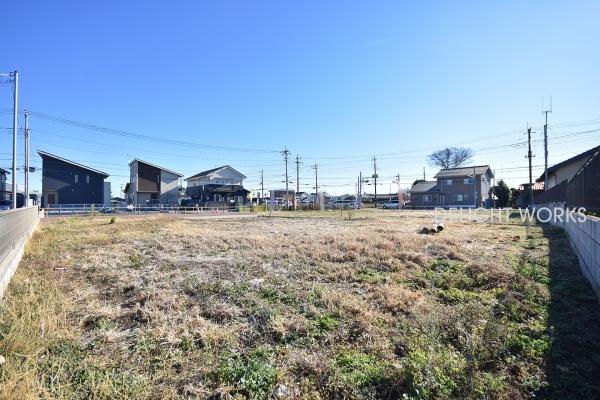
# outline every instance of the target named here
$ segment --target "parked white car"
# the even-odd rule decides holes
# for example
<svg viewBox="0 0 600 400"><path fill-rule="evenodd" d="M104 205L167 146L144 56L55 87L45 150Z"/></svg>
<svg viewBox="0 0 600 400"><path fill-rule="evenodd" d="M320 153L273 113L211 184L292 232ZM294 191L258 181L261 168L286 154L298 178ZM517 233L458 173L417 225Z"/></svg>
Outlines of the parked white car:
<svg viewBox="0 0 600 400"><path fill-rule="evenodd" d="M389 200L384 203L383 204L383 208L386 209L398 209L402 208L402 204L400 203L398 199L391 199L393 200Z"/></svg>

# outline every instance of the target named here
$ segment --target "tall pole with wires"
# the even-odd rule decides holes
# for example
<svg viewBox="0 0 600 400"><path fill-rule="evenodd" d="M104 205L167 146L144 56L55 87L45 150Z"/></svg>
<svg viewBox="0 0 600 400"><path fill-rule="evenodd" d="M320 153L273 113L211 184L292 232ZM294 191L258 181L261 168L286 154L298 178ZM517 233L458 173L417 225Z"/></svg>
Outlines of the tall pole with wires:
<svg viewBox="0 0 600 400"><path fill-rule="evenodd" d="M300 191L299 169L301 163L300 158L297 154L295 162L296 166L296 192L294 196L294 208L298 207L297 206L297 197Z"/></svg>
<svg viewBox="0 0 600 400"><path fill-rule="evenodd" d="M372 160L373 162L374 174L373 172L374 184L374 198L375 208L377 208L377 172L376 157L374 156Z"/></svg>
<svg viewBox="0 0 600 400"><path fill-rule="evenodd" d="M531 129L529 126L527 130L528 140L528 152L527 156L528 160L529 176L529 199L530 207L532 207L534 203L533 201L533 197L532 168L532 156L533 158L531 147Z"/></svg>
<svg viewBox="0 0 600 400"><path fill-rule="evenodd" d="M24 113L24 145L25 155L24 153L25 159L25 174L24 178L25 190L25 206L27 206L29 201L29 133L28 120L29 114L26 110Z"/></svg>
<svg viewBox="0 0 600 400"><path fill-rule="evenodd" d="M261 195L260 202L263 203L264 201L264 173L262 169L261 171L261 179L260 183L261 187Z"/></svg>
<svg viewBox="0 0 600 400"><path fill-rule="evenodd" d="M284 158L285 164L285 183L286 197L285 201L286 209L289 209L289 187L288 166L288 160L290 152L287 148L286 146L282 152L281 152Z"/></svg>
<svg viewBox="0 0 600 400"><path fill-rule="evenodd" d="M316 163L310 168L314 169L315 173L315 205L317 204L318 198L319 197L318 192L318 166Z"/></svg>
<svg viewBox="0 0 600 400"><path fill-rule="evenodd" d="M363 188L363 182L362 171L360 171L359 173L359 177L358 196L359 196L358 199L359 207L361 207L362 203L362 195L363 191L362 186Z"/></svg>
<svg viewBox="0 0 600 400"><path fill-rule="evenodd" d="M13 76L13 133L13 143L12 175L12 208L17 209L17 140L18 112L18 71L14 71L11 75Z"/></svg>
<svg viewBox="0 0 600 400"><path fill-rule="evenodd" d="M552 101L550 96L550 106L549 110L543 110L543 100L542 103L542 113L545 114L544 137L544 155L545 159L544 180L544 191L548 190L548 138L547 134L548 128L548 113L552 113Z"/></svg>

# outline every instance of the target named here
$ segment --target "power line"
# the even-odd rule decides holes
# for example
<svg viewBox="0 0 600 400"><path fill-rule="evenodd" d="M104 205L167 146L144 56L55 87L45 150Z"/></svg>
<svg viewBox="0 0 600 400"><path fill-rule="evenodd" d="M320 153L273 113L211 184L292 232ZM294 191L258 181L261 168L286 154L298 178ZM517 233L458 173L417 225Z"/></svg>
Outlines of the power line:
<svg viewBox="0 0 600 400"><path fill-rule="evenodd" d="M200 148L223 151L253 152L258 153L275 153L278 151L271 150L244 148L206 144L177 140L164 138L117 129L104 127L99 125L76 121L71 119L64 118L33 111L29 111L30 116L49 121L84 129L140 140L151 141L175 145L182 146Z"/></svg>

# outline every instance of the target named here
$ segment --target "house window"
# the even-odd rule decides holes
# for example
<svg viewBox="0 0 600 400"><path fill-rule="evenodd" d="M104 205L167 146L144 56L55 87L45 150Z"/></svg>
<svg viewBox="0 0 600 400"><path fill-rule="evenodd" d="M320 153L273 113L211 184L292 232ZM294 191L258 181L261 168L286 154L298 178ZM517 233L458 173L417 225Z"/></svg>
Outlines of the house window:
<svg viewBox="0 0 600 400"><path fill-rule="evenodd" d="M452 197L453 201L458 202L466 201L467 199L467 195L465 194L453 194Z"/></svg>
<svg viewBox="0 0 600 400"><path fill-rule="evenodd" d="M464 179L464 184L473 184L473 178L469 177L465 178Z"/></svg>
<svg viewBox="0 0 600 400"><path fill-rule="evenodd" d="M90 179L89 175L86 175L86 184L89 184L90 180Z"/></svg>
<svg viewBox="0 0 600 400"><path fill-rule="evenodd" d="M78 183L78 174L75 174L74 177L74 183Z"/></svg>
<svg viewBox="0 0 600 400"><path fill-rule="evenodd" d="M453 182L452 179L446 179L444 183L447 185L452 185Z"/></svg>
<svg viewBox="0 0 600 400"><path fill-rule="evenodd" d="M431 202L432 200L432 195L423 195L423 202Z"/></svg>

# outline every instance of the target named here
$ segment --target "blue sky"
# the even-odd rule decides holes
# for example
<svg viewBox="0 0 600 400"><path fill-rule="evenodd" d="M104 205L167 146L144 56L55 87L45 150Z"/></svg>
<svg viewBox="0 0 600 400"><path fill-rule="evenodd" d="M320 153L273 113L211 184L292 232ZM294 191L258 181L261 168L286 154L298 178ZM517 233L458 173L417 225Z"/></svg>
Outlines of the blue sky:
<svg viewBox="0 0 600 400"><path fill-rule="evenodd" d="M313 163L319 164L320 183L331 193L353 192L357 174L372 174L371 156L378 155L379 192L389 191L394 174L400 174L404 186L421 177L424 166L430 179L437 170L426 163L426 154L449 145L464 145L475 149L475 164L488 164L513 187L527 180L524 134L527 122L534 126L535 176L543 171L541 96L553 95L553 112L550 116L550 164L557 162L600 143L600 79L600 23L600 2L520 2L293 2L245 1L164 3L154 2L24 2L4 8L0 71L20 71L20 108L111 128L189 142L263 151L219 151L115 136L31 117L32 150L41 149L110 173L114 196L128 177L127 161L137 157L181 172L185 175L228 163L248 176L247 188L258 189L260 169L264 170L266 189L283 187L283 160L278 152L286 146L301 159L301 190L314 186ZM0 167L10 167L11 138L8 130L0 129ZM12 107L10 86L0 84L0 109ZM0 128L11 127L11 115L0 112ZM41 172L36 172L32 181L35 189L41 189ZM36 155L31 164L42 166Z"/></svg>

